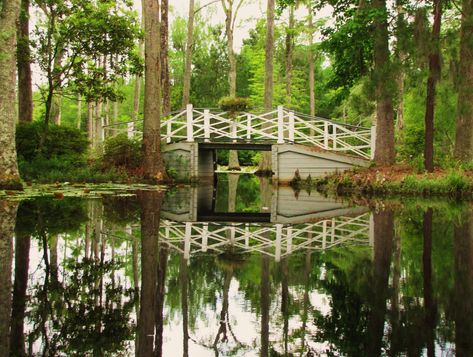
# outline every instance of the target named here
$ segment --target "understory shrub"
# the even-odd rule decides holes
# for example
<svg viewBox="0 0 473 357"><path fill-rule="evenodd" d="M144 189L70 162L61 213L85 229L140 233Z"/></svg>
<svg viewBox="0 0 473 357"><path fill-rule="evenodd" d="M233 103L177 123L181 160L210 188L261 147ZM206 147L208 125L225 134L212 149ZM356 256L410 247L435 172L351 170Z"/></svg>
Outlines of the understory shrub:
<svg viewBox="0 0 473 357"><path fill-rule="evenodd" d="M128 169L135 169L141 166L143 157L141 147L141 141L133 139L129 139L125 133L123 133L105 140L104 147L104 151L102 160L105 167L122 167Z"/></svg>

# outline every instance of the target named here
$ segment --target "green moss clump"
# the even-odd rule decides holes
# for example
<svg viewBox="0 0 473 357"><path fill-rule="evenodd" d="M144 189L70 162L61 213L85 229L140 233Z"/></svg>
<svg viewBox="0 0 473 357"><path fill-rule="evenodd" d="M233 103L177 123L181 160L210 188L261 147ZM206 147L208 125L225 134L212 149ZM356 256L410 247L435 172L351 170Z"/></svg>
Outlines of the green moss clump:
<svg viewBox="0 0 473 357"><path fill-rule="evenodd" d="M234 113L246 111L251 107L250 102L248 98L245 98L228 96L220 99L219 103L219 107L225 112Z"/></svg>

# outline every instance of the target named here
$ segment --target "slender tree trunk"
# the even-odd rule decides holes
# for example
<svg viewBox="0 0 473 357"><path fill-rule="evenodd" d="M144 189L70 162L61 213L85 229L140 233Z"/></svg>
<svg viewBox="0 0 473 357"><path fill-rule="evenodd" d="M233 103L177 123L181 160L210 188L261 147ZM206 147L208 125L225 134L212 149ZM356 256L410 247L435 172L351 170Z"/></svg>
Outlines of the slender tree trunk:
<svg viewBox="0 0 473 357"><path fill-rule="evenodd" d="M236 208L236 199L237 195L238 183L240 176L239 174L228 174L228 212L235 212Z"/></svg>
<svg viewBox="0 0 473 357"><path fill-rule="evenodd" d="M61 48L59 48L54 59L52 74L52 82L50 106L49 112L48 123L52 123L56 125L60 125L61 121L62 89L60 83L60 74L57 69L61 67L61 64L65 55L65 51Z"/></svg>
<svg viewBox="0 0 473 357"><path fill-rule="evenodd" d="M283 320L283 328L284 350L284 356L288 356L289 324L289 279L288 264L287 257L284 257L281 262L281 277L282 275L281 284L281 309Z"/></svg>
<svg viewBox="0 0 473 357"><path fill-rule="evenodd" d="M458 75L458 101L456 130L455 153L455 158L464 162L472 161L473 157L473 0L462 0L461 34L460 45L460 59Z"/></svg>
<svg viewBox="0 0 473 357"><path fill-rule="evenodd" d="M193 49L194 13L194 0L189 0L189 11L187 29L187 37L185 55L185 64L183 82L183 89L182 106L184 109L188 103L189 105L190 97L191 76L192 54Z"/></svg>
<svg viewBox="0 0 473 357"><path fill-rule="evenodd" d="M372 5L374 10L376 10L378 14L375 19L374 50L374 68L375 84L376 106L376 147L374 159L377 165L392 165L395 161L394 134L394 121L392 97L392 93L389 87L385 83L389 83L392 75L390 63L389 40L387 17L386 0L374 0Z"/></svg>
<svg viewBox="0 0 473 357"><path fill-rule="evenodd" d="M145 24L145 87L144 110L143 148L144 154L144 173L147 178L159 181L163 179L163 166L161 158L160 121L161 99L161 89L160 80L161 76L160 65L160 49L159 6L158 2L153 0L145 0L144 16Z"/></svg>
<svg viewBox="0 0 473 357"><path fill-rule="evenodd" d="M79 131L81 129L82 115L82 100L80 94L78 94L77 97L77 111L76 126Z"/></svg>
<svg viewBox="0 0 473 357"><path fill-rule="evenodd" d="M15 239L15 263L14 280L12 306L10 342L10 355L18 357L26 357L24 330L24 322L26 306L26 296L28 281L30 242L31 239L29 235L21 234L17 233Z"/></svg>
<svg viewBox="0 0 473 357"><path fill-rule="evenodd" d="M135 78L135 83L133 101L133 110L131 118L133 122L134 121L138 120L139 111L141 95L141 88L142 76L140 75L136 75ZM140 55L143 59L144 57L144 43L143 39L139 39L139 49ZM144 31L144 13L142 13L142 21L141 25ZM144 12L145 3L144 0L142 0L142 12Z"/></svg>
<svg viewBox="0 0 473 357"><path fill-rule="evenodd" d="M15 134L16 118L15 101L16 75L15 71L16 67L16 33L17 35L16 23L19 15L20 5L20 0L4 0L0 9L0 111L0 188L21 188L17 162L17 158L15 144Z"/></svg>
<svg viewBox="0 0 473 357"><path fill-rule="evenodd" d="M289 16L288 25L285 42L286 42L285 65L286 63L286 102L291 108L292 98L292 73L293 69L294 35L295 28L294 21L295 23L294 14L294 4L289 7Z"/></svg>
<svg viewBox="0 0 473 357"><path fill-rule="evenodd" d="M397 120L396 124L398 132L404 128L404 84L406 75L404 67L406 60L406 55L405 46L403 37L406 33L407 29L406 27L407 23L404 14L404 8L402 0L396 0L396 8L397 12L396 25L396 54L399 67L397 75L398 97L398 101L396 113Z"/></svg>
<svg viewBox="0 0 473 357"><path fill-rule="evenodd" d="M94 148L95 146L95 138L94 131L95 133L94 116L94 106L93 102L89 101L88 103L87 101L87 127L88 137L90 148Z"/></svg>
<svg viewBox="0 0 473 357"><path fill-rule="evenodd" d="M268 0L267 5L266 35L265 54L265 65L264 88L264 108L266 112L272 111L273 101L273 68L274 46L274 20L275 0ZM259 172L268 174L271 170L272 158L271 152L263 152L259 168Z"/></svg>
<svg viewBox="0 0 473 357"><path fill-rule="evenodd" d="M470 210L462 223L454 228L454 294L452 304L454 308L455 336L455 355L458 357L468 357L473 355L473 301L471 297L473 296L473 222L472 211Z"/></svg>
<svg viewBox="0 0 473 357"><path fill-rule="evenodd" d="M431 37L431 44L432 48L429 57L429 76L427 84L426 110L425 113L425 135L424 158L424 164L426 171L433 172L434 168L434 149L433 145L434 137L434 126L435 106L436 84L440 76L440 33L441 25L442 7L441 0L434 0L434 19Z"/></svg>
<svg viewBox="0 0 473 357"><path fill-rule="evenodd" d="M312 9L309 2L307 6L309 15L308 16L309 45L308 61L309 63L309 92L310 114L311 116L315 116L315 68L313 48L313 34L314 30ZM311 135L313 135L313 129L312 130Z"/></svg>
<svg viewBox="0 0 473 357"><path fill-rule="evenodd" d="M169 7L168 0L162 0L161 3L161 73L163 97L163 109L162 111L164 115L168 115L171 111L170 102L170 82L169 71L168 56L169 28L168 9Z"/></svg>
<svg viewBox="0 0 473 357"><path fill-rule="evenodd" d="M395 233L394 241L393 268L392 288L391 319L391 326L392 324L390 342L391 340L391 347L389 356L397 356L400 351L399 337L400 323L400 310L399 306L400 302L400 290L401 268L401 238L399 234Z"/></svg>
<svg viewBox="0 0 473 357"><path fill-rule="evenodd" d="M100 98L96 101L95 106L95 136L94 145L95 143L94 149L96 150L100 150L101 145L103 141L103 132L102 128L103 122L103 112L102 107L103 109L102 99Z"/></svg>
<svg viewBox="0 0 473 357"><path fill-rule="evenodd" d="M154 352L155 319L156 313L156 294L157 290L158 252L159 228L160 224L160 211L162 200L162 192L154 191L140 191L139 197L141 208L141 283L140 306L138 325L138 356L152 356Z"/></svg>
<svg viewBox="0 0 473 357"><path fill-rule="evenodd" d="M10 324L12 297L12 279L13 245L12 243L13 239L18 203L9 201L0 201L0 287L1 285L0 294L0 357L6 357L10 356L9 340L10 332Z"/></svg>
<svg viewBox="0 0 473 357"><path fill-rule="evenodd" d="M31 63L31 55L29 39L29 12L30 0L21 0L21 5L20 16L18 24L17 62L18 74L18 114L20 122L32 122L33 118L32 80Z"/></svg>

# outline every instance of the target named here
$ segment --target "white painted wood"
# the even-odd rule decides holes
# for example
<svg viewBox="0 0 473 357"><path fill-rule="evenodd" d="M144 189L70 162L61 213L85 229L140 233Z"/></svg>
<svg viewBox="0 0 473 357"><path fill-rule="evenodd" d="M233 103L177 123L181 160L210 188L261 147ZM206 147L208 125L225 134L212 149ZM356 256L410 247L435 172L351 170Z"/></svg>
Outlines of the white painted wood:
<svg viewBox="0 0 473 357"><path fill-rule="evenodd" d="M128 122L127 125L127 136L129 139L133 139L134 135L134 122Z"/></svg>
<svg viewBox="0 0 473 357"><path fill-rule="evenodd" d="M282 233L283 225L281 224L276 224L276 233L275 252L275 258L276 262L279 262L281 258L281 249Z"/></svg>
<svg viewBox="0 0 473 357"><path fill-rule="evenodd" d="M190 222L186 222L185 225L184 253L184 259L187 260L190 258L191 241L192 223Z"/></svg>
<svg viewBox="0 0 473 357"><path fill-rule="evenodd" d="M371 138L370 136L371 145L370 149L371 149L370 155L370 159L373 160L374 160L376 147L376 126L372 126L371 129Z"/></svg>
<svg viewBox="0 0 473 357"><path fill-rule="evenodd" d="M329 148L329 123L328 121L324 121L324 133L323 137L324 141L324 149L328 150Z"/></svg>
<svg viewBox="0 0 473 357"><path fill-rule="evenodd" d="M246 136L247 141L248 140L251 140L252 126L252 114L248 113L247 116Z"/></svg>
<svg viewBox="0 0 473 357"><path fill-rule="evenodd" d="M187 136L187 140L188 142L192 142L194 141L193 128L193 105L191 104L187 104L186 109L186 120Z"/></svg>
<svg viewBox="0 0 473 357"><path fill-rule="evenodd" d="M210 111L207 109L205 109L204 112L204 141L209 142L210 140L211 131L210 124Z"/></svg>
<svg viewBox="0 0 473 357"><path fill-rule="evenodd" d="M277 111L277 133L278 141L277 139L278 144L283 144L284 142L284 115L283 106L278 106Z"/></svg>
<svg viewBox="0 0 473 357"><path fill-rule="evenodd" d="M288 121L289 129L288 131L289 135L288 139L290 142L294 142L295 140L295 123L294 114L293 112L289 112L289 123Z"/></svg>
<svg viewBox="0 0 473 357"><path fill-rule="evenodd" d="M292 241L293 235L292 226L288 226L286 230L287 240L287 253L291 253L292 251Z"/></svg>
<svg viewBox="0 0 473 357"><path fill-rule="evenodd" d="M333 131L332 135L333 149L335 150L337 147L337 125L332 125Z"/></svg>
<svg viewBox="0 0 473 357"><path fill-rule="evenodd" d="M202 242L202 250L203 252L207 252L208 244L208 223L204 223L203 225Z"/></svg>

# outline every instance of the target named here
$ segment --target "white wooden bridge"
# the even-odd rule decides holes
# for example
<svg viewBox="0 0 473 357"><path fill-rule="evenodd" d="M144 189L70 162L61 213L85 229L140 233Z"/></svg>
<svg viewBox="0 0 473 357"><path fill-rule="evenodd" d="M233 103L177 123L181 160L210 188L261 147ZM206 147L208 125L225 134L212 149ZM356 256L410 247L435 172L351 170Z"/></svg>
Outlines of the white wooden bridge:
<svg viewBox="0 0 473 357"><path fill-rule="evenodd" d="M185 161L177 170L181 172L183 180L205 176L209 176L214 169L214 157L211 152L220 149L245 150L251 149L273 152L272 169L279 181L290 181L297 169L302 177L310 175L313 177L358 166L367 166L369 159L373 158L375 147L375 127L368 128L335 122L319 117L312 117L286 109L282 105L273 111L259 114L253 113L243 113L233 116L229 113L215 111L208 109L198 109L189 104L186 109L161 118L161 138L167 144L163 149L164 162L173 163L181 159ZM102 127L105 131L112 134L127 131L129 138L142 135L142 121L118 123Z"/></svg>

